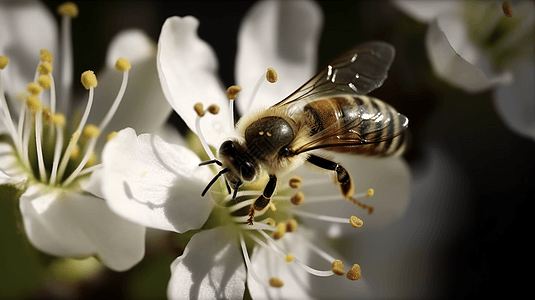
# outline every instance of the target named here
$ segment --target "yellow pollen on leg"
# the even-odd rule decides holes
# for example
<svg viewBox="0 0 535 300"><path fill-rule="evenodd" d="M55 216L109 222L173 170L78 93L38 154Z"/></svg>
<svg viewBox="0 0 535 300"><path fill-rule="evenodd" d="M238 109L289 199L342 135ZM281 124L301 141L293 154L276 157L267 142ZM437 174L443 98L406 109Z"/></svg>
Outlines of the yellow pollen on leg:
<svg viewBox="0 0 535 300"><path fill-rule="evenodd" d="M72 18L76 18L79 12L78 9L77 5L71 2L66 2L64 3L58 7L58 13L63 16L67 16Z"/></svg>
<svg viewBox="0 0 535 300"><path fill-rule="evenodd" d="M271 83L275 83L278 79L278 75L276 71L272 68L270 66L267 70L266 75L266 80Z"/></svg>
<svg viewBox="0 0 535 300"><path fill-rule="evenodd" d="M47 62L43 62L38 66L37 70L40 74L45 75L46 75L50 74L53 70L53 66L51 63Z"/></svg>
<svg viewBox="0 0 535 300"><path fill-rule="evenodd" d="M267 224L271 226L275 226L276 224L275 220L271 218L267 218L266 221L267 219Z"/></svg>
<svg viewBox="0 0 535 300"><path fill-rule="evenodd" d="M46 49L41 49L40 52L40 60L44 62L51 63L53 62L54 58L54 57L50 51Z"/></svg>
<svg viewBox="0 0 535 300"><path fill-rule="evenodd" d="M86 125L82 132L83 137L87 139L90 139L99 135L100 133L99 128L95 125L91 124L87 124L89 125Z"/></svg>
<svg viewBox="0 0 535 300"><path fill-rule="evenodd" d="M271 277L273 278L270 278L269 284L273 287L279 288L283 286L284 284L284 283L280 278L276 277Z"/></svg>
<svg viewBox="0 0 535 300"><path fill-rule="evenodd" d="M290 200L292 204L297 205L299 205L303 203L305 199L303 192L298 192L293 196L292 196Z"/></svg>
<svg viewBox="0 0 535 300"><path fill-rule="evenodd" d="M349 220L349 222L352 227L357 228L361 227L363 225L363 221L359 218L355 216L351 216Z"/></svg>
<svg viewBox="0 0 535 300"><path fill-rule="evenodd" d="M354 264L348 272L347 274L347 278L354 281L360 279L362 274L361 273L361 269L359 265L358 264Z"/></svg>
<svg viewBox="0 0 535 300"><path fill-rule="evenodd" d="M46 75L40 75L37 81L40 87L44 89L48 89L50 88L52 84L52 80L51 80L50 76Z"/></svg>
<svg viewBox="0 0 535 300"><path fill-rule="evenodd" d="M1 55L0 58L0 69L4 69L9 63L9 57L7 56Z"/></svg>
<svg viewBox="0 0 535 300"><path fill-rule="evenodd" d="M110 133L109 133L106 138L106 141L109 141L113 139L117 134L117 133L118 132L114 131Z"/></svg>
<svg viewBox="0 0 535 300"><path fill-rule="evenodd" d="M41 88L38 83L32 82L28 84L26 88L28 92L32 95L36 96L40 94L41 92Z"/></svg>
<svg viewBox="0 0 535 300"><path fill-rule="evenodd" d="M294 219L290 219L286 224L286 231L288 232L292 232L296 231L298 227L298 222Z"/></svg>
<svg viewBox="0 0 535 300"><path fill-rule="evenodd" d="M374 189L370 189L372 188L368 189L367 194L366 192L366 197L368 198L373 196L374 194Z"/></svg>
<svg viewBox="0 0 535 300"><path fill-rule="evenodd" d="M288 254L285 258L285 260L287 263L291 263L294 259L294 256L292 254Z"/></svg>
<svg viewBox="0 0 535 300"><path fill-rule="evenodd" d="M275 212L277 209L276 210L276 205L272 202L270 202L268 206L271 211Z"/></svg>
<svg viewBox="0 0 535 300"><path fill-rule="evenodd" d="M511 17L513 16L513 11L511 3L508 1L503 1L502 8L503 11L505 16L510 18Z"/></svg>
<svg viewBox="0 0 535 300"><path fill-rule="evenodd" d="M283 237L286 232L286 224L281 222L282 223L278 223L276 227L278 229L273 233L272 237L276 240L277 240Z"/></svg>
<svg viewBox="0 0 535 300"><path fill-rule="evenodd" d="M220 109L218 105L213 104L211 105L207 108L207 111L213 115L217 115L218 114Z"/></svg>
<svg viewBox="0 0 535 300"><path fill-rule="evenodd" d="M42 106L40 101L39 101L38 97L34 96L35 95L31 95L27 97L26 102L26 103L28 107L31 111L36 111L40 109L41 109Z"/></svg>
<svg viewBox="0 0 535 300"><path fill-rule="evenodd" d="M131 69L131 65L127 58L120 58L116 60L115 68L119 71L124 72L130 69Z"/></svg>
<svg viewBox="0 0 535 300"><path fill-rule="evenodd" d="M337 275L342 276L346 274L344 270L344 266L342 261L340 260L334 260L332 264L332 269L333 273Z"/></svg>
<svg viewBox="0 0 535 300"><path fill-rule="evenodd" d="M84 71L81 76L81 81L85 89L88 90L92 87L96 88L98 84L98 82L96 76L93 71L90 70Z"/></svg>
<svg viewBox="0 0 535 300"><path fill-rule="evenodd" d="M232 100L234 100L237 96L238 93L242 91L242 89L240 86L236 85L233 85L229 87L226 92L227 99Z"/></svg>
<svg viewBox="0 0 535 300"><path fill-rule="evenodd" d="M199 117L203 117L205 113L203 106L203 104L199 102L194 105L194 109L197 114Z"/></svg>
<svg viewBox="0 0 535 300"><path fill-rule="evenodd" d="M302 184L302 179L298 176L293 176L289 181L289 186L294 189L300 188Z"/></svg>
<svg viewBox="0 0 535 300"><path fill-rule="evenodd" d="M62 126L64 126L66 122L66 119L64 115L60 113L55 113L55 114L51 116L50 120L52 124Z"/></svg>

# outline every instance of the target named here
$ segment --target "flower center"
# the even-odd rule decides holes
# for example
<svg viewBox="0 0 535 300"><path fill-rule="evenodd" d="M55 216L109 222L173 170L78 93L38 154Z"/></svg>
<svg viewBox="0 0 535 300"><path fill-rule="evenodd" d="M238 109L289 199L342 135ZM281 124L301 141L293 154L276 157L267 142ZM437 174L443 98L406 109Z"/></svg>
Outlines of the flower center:
<svg viewBox="0 0 535 300"><path fill-rule="evenodd" d="M58 99L67 104L71 98L72 80L69 75L72 68L72 50L70 46L70 25L71 19L77 15L77 7L70 2L60 6L58 11L63 15L62 24L63 57L62 80L57 89L53 74L54 66L54 56L46 49L40 49L40 59L34 76L34 80L27 85L26 91L19 93L20 101L11 101L14 105L9 106L0 81L0 103L8 133L22 167L30 176L29 178L51 186L65 187L74 183L77 179L90 173L96 168L96 156L94 152L97 140L104 128L108 125L123 97L127 85L130 63L124 57L117 60L116 69L123 72L123 81L118 94L112 106L102 121L99 126L86 123L94 101L94 90L98 84L97 79L93 71L87 71L82 74L81 81L89 93L86 107L80 120L68 120L63 113L57 111L57 95L64 95ZM1 55L0 62L0 69L6 68L9 62L9 58ZM67 127L67 121L71 121L74 129ZM11 112L16 113L12 116Z"/></svg>

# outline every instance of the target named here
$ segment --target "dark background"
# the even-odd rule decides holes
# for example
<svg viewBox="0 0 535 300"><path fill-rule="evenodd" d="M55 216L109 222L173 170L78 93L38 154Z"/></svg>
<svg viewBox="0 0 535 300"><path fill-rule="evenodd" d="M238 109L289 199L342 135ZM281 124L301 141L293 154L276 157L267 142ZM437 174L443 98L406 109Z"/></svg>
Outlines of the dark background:
<svg viewBox="0 0 535 300"><path fill-rule="evenodd" d="M414 248L430 249L434 252L421 268L427 284L412 284L409 291L400 292L399 298L460 298L494 296L499 292L509 296L522 295L532 282L533 247L529 241L533 238L535 147L534 141L518 136L507 128L497 114L493 104L492 93L467 94L448 85L434 76L425 54L424 37L426 26L405 16L386 1L318 1L326 17L319 47L319 67L323 66L338 55L356 44L371 40L384 40L394 45L397 53L388 78L380 89L371 94L390 103L409 118L413 144L405 156L415 176L428 169L436 149L450 157L459 173L449 173L445 169L443 176L459 176L456 185L425 187L434 191L431 197L419 194L419 188L415 187L412 207L422 201L433 208L426 211L408 209L407 218L416 223L420 213L433 212L427 216L431 221L414 226L433 226L437 233L431 238L424 239ZM107 46L116 33L127 28L141 28L156 41L166 17L192 15L200 20L199 35L215 49L220 63L219 71L225 85L235 84L233 77L237 32L241 19L254 2L246 1L90 1L77 3L81 12L72 24L76 75L88 69L98 70L102 67ZM169 277L169 264L177 255L154 258L148 244L147 258L130 271L123 273L107 271L99 279L80 283L73 296L87 299L99 296L129 298L133 295L163 296ZM47 281L36 279L34 291L24 297L37 298L54 296L40 293ZM44 1L54 11L61 2ZM182 127L178 116L171 116L170 121ZM449 198L447 191L455 191L456 198ZM31 265L21 271L31 272Z"/></svg>

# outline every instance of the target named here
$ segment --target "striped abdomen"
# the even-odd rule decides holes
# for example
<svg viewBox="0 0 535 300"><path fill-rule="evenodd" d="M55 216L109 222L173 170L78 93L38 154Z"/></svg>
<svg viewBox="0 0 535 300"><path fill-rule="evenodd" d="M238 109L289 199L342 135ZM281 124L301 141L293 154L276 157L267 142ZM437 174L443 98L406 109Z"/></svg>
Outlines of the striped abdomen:
<svg viewBox="0 0 535 300"><path fill-rule="evenodd" d="M391 106L378 99L372 97L359 95L353 97L349 96L320 99L307 104L304 108L305 121L310 130L311 140L321 136L326 137L320 142L324 145L334 145L323 149L331 151L365 155L384 156L389 156L401 153L405 144L404 123L405 117L401 115Z"/></svg>

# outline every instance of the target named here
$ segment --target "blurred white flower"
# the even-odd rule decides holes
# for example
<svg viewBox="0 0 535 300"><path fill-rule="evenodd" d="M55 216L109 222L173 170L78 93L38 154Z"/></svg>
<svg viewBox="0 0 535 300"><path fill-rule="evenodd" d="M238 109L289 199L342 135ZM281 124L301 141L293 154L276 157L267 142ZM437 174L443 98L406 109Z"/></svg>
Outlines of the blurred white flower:
<svg viewBox="0 0 535 300"><path fill-rule="evenodd" d="M108 63L98 83L92 71L83 72L82 82L89 91L86 107L82 108L83 115L71 112L75 102L72 96L73 84L72 80L73 62L71 34L71 21L78 13L77 7L70 2L57 9L62 17L61 45L58 40L56 20L41 3L33 1L0 3L0 143L0 184L9 184L21 190L19 202L25 232L31 244L40 250L52 255L77 257L95 255L109 268L120 271L128 269L141 260L144 254L145 228L122 218L111 211L100 196L98 154L97 140L99 136L103 136L105 128L121 128L133 126L142 130L154 131L163 122L135 122L130 115L111 119L121 101L139 121L144 121L137 110L152 106L159 121L171 111L160 90L149 91L151 77L156 78L157 74L155 65L156 47L145 35L137 31L129 31L120 35L113 41L108 54ZM98 127L87 122L92 116L100 123ZM145 96L152 96L150 105L141 103ZM118 70L123 72L123 77L115 68L116 61ZM131 62L135 70L129 71Z"/></svg>
<svg viewBox="0 0 535 300"><path fill-rule="evenodd" d="M509 127L516 132L527 137L535 138L535 94L532 84L535 79L535 4L531 1L431 1L398 0L394 2L400 9L417 20L429 24L425 42L427 53L434 71L441 78L452 85L470 93L481 92L493 88L498 112Z"/></svg>
<svg viewBox="0 0 535 300"><path fill-rule="evenodd" d="M193 230L194 234L184 251L171 265L172 274L168 287L168 296L173 299L240 298L244 296L246 281L252 298L313 298L370 297L365 276L356 282L334 276L342 268L331 266L337 256L323 240L325 235L338 236L382 227L400 217L408 207L410 179L408 166L401 158L373 159L340 155L335 158L355 176L355 196L364 198L371 187L377 193L370 199L377 212L371 216L342 197L336 185L323 174L314 174L302 167L295 171L302 179L302 187L298 190L289 187L289 178L280 178L276 195L272 198L273 206L256 214L253 225L248 225L249 207L262 192L267 176L255 183L243 186L234 202L225 187L216 183L204 198L200 194L214 176L213 170L206 166L199 167L200 159L195 152L177 143L169 143L155 135L143 134L138 136L133 129L124 129L106 144L103 153L103 192L111 209L127 219L145 226L181 233ZM315 3L306 1L260 1L248 12L239 31L236 65L237 82L243 89L237 100L240 111L248 111L251 105L269 106L284 98L312 76L315 69L316 51L322 20L320 9ZM228 101L217 73L217 59L211 47L197 36L198 21L192 17L171 17L164 23L158 45L158 68L164 93L175 110L192 130L210 145L217 147L233 133ZM274 67L281 79L274 85L262 85L252 104L252 94L260 76L265 79L266 67ZM220 112L199 117L192 109L196 103L219 108ZM349 221L353 211L364 221L364 227L353 229ZM306 195L304 204L296 205L290 201L300 191ZM359 275L356 266L349 277Z"/></svg>

